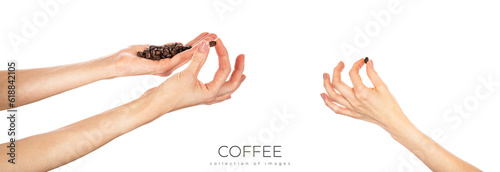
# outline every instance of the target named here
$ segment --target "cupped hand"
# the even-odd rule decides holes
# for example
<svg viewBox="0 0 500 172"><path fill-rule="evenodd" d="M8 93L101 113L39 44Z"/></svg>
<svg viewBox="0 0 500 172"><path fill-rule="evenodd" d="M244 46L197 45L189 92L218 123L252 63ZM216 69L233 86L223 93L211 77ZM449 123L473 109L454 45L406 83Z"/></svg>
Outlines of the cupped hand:
<svg viewBox="0 0 500 172"><path fill-rule="evenodd" d="M353 66L349 73L350 78L354 87L347 86L341 79L341 73L344 68L344 63L340 62L335 68L333 72L333 80L330 82L330 76L326 73L323 74L324 82L324 86L328 94L322 93L321 96L328 107L336 113L376 124L389 131L395 127L395 125L403 123L408 123L409 121L402 111L394 97L389 92L388 88L378 75L373 66L373 61L369 59L366 69L367 74L372 83L375 88L369 88L364 85L359 74L359 70L364 66L364 60L360 58Z"/></svg>
<svg viewBox="0 0 500 172"><path fill-rule="evenodd" d="M231 68L228 53L220 38L205 37L199 44L192 48L195 51L192 57L191 62L186 69L172 76L159 86L148 91L145 95L150 96L153 109L160 109L159 114L163 115L168 112L200 104L212 104L221 102L230 98L234 91L239 88L239 87L246 77L243 73L244 69L244 55L240 54L236 59L235 66L235 70L231 73ZM208 83L201 82L197 77L208 56L210 49L208 42L213 40L216 41L215 49L217 53L219 62L219 66L214 76L213 80Z"/></svg>
<svg viewBox="0 0 500 172"><path fill-rule="evenodd" d="M193 54L194 50L190 49L180 53L171 58L169 58L158 60L151 60L143 58L137 56L137 52L146 49L150 45L133 45L107 57L111 59L111 64L115 72L115 76L123 76L146 75L148 74L153 75L164 76L168 76L176 69L187 63L191 58ZM206 38L210 38L214 39L217 37L215 34L211 34L204 32L199 35L194 39L186 44L186 46L196 46L202 40Z"/></svg>

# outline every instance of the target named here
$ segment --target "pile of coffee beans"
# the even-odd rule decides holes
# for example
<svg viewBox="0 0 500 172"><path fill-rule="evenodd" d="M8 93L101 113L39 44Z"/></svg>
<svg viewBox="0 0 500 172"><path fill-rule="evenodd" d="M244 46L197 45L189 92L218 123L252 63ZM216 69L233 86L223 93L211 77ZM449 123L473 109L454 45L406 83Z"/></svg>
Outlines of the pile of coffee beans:
<svg viewBox="0 0 500 172"><path fill-rule="evenodd" d="M151 45L151 46L147 48L143 51L139 51L137 52L137 56L148 59L155 60L159 60L167 58L171 58L175 56L177 54L192 48L193 47L189 45L187 46L183 46L182 44L178 43L175 43L171 44L160 46ZM210 41L209 43L210 47L212 47L216 45L216 41Z"/></svg>
<svg viewBox="0 0 500 172"><path fill-rule="evenodd" d="M192 48L191 46L183 46L182 44L176 43L172 43L174 44L171 44L160 46L151 45L148 49L147 47L144 51L138 51L137 56L148 59L155 60L159 60L167 58L171 58L175 56L177 54Z"/></svg>

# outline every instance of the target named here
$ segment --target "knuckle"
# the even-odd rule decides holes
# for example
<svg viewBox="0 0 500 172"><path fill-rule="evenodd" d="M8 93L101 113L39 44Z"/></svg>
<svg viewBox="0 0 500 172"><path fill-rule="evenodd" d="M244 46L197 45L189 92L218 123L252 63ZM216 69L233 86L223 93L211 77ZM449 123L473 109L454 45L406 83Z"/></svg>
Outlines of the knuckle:
<svg viewBox="0 0 500 172"><path fill-rule="evenodd" d="M336 67L334 70L332 75L334 76L337 75L341 75L342 71L340 68Z"/></svg>
<svg viewBox="0 0 500 172"><path fill-rule="evenodd" d="M378 84L378 86L379 87L386 90L388 89L387 85L385 83L382 83Z"/></svg>
<svg viewBox="0 0 500 172"><path fill-rule="evenodd" d="M209 95L211 96L207 96L206 101L208 103L213 102L218 98L215 96Z"/></svg>
<svg viewBox="0 0 500 172"><path fill-rule="evenodd" d="M333 94L335 95L331 96L331 99L334 101L339 102L337 101L341 100L341 96L338 94Z"/></svg>
<svg viewBox="0 0 500 172"><path fill-rule="evenodd" d="M351 76L351 77L356 75L356 71L352 69L349 71L349 76Z"/></svg>
<svg viewBox="0 0 500 172"><path fill-rule="evenodd" d="M324 103L327 107L330 107L329 103L325 100Z"/></svg>
<svg viewBox="0 0 500 172"><path fill-rule="evenodd" d="M349 102L351 106L355 108L355 109L360 107L361 104L357 101L353 101Z"/></svg>
<svg viewBox="0 0 500 172"><path fill-rule="evenodd" d="M323 86L325 87L329 87L330 83L329 81L325 80L324 79Z"/></svg>
<svg viewBox="0 0 500 172"><path fill-rule="evenodd" d="M363 91L363 87L361 86L354 86L353 88L355 92L355 93L362 92Z"/></svg>
<svg viewBox="0 0 500 172"><path fill-rule="evenodd" d="M230 73L231 71L231 67L228 65L222 65L224 66L220 66L219 68L222 72L226 73Z"/></svg>
<svg viewBox="0 0 500 172"><path fill-rule="evenodd" d="M368 97L367 92L362 90L358 91L356 91L355 95L358 100L366 100Z"/></svg>
<svg viewBox="0 0 500 172"><path fill-rule="evenodd" d="M239 83L234 81L231 81L233 82L229 84L229 87L231 91L232 91L236 90L239 86Z"/></svg>
<svg viewBox="0 0 500 172"><path fill-rule="evenodd" d="M333 86L334 85L338 85L340 83L340 79L338 77L334 77L332 81Z"/></svg>
<svg viewBox="0 0 500 172"><path fill-rule="evenodd" d="M209 98L212 99L216 99L218 96L218 91L212 90L214 91L210 91L209 94Z"/></svg>
<svg viewBox="0 0 500 172"><path fill-rule="evenodd" d="M326 97L324 101L325 105L331 108L332 106L330 100L327 100L330 98Z"/></svg>
<svg viewBox="0 0 500 172"><path fill-rule="evenodd" d="M204 58L202 55L196 54L198 55L194 55L192 59L192 61L196 62L201 63L203 62Z"/></svg>
<svg viewBox="0 0 500 172"><path fill-rule="evenodd" d="M227 100L231 98L231 94L230 94L223 96L222 100Z"/></svg>
<svg viewBox="0 0 500 172"><path fill-rule="evenodd" d="M331 107L334 112L338 114L341 113L340 108L336 106L332 106L334 107Z"/></svg>

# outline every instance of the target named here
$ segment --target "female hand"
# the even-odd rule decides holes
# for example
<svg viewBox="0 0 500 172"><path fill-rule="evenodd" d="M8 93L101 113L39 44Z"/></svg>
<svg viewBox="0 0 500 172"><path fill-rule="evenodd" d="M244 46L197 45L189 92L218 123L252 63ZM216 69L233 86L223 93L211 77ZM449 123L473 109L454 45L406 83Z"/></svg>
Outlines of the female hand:
<svg viewBox="0 0 500 172"><path fill-rule="evenodd" d="M231 71L231 67L227 50L220 39L216 37L205 37L199 44L192 48L195 51L190 64L186 69L172 76L159 86L148 91L144 96L149 98L152 109L159 109L157 115L162 115L168 112L200 104L211 104L221 102L230 98L232 93L236 90L245 79L247 77L243 75L244 67L244 55L240 54L236 59L235 69L232 73L230 79L226 81ZM219 67L212 81L208 83L202 83L197 77L209 53L210 49L208 42L216 39L216 44L215 49L217 53L219 62Z"/></svg>
<svg viewBox="0 0 500 172"><path fill-rule="evenodd" d="M112 65L117 77L122 76L126 76L143 75L148 74L162 76L168 76L176 69L185 64L189 61L193 54L194 50L192 49L187 50L176 55L172 58L168 58L159 60L151 60L143 58L138 57L137 54L138 51L142 51L151 45L133 45L105 58L110 58L111 64ZM195 46L202 40L206 38L214 38L217 36L215 34L211 34L204 32L199 35L194 39L186 44L186 46Z"/></svg>
<svg viewBox="0 0 500 172"><path fill-rule="evenodd" d="M330 76L326 73L323 74L324 82L324 86L328 94L322 93L321 95L326 105L336 113L348 116L356 119L360 119L366 121L376 124L393 134L392 132L396 125L409 123L409 121L402 111L397 102L391 94L385 84L380 78L374 69L372 60L368 61L366 69L369 78L373 84L374 88L369 88L364 85L359 74L359 71L364 64L364 59L359 59L353 66L349 73L354 88L352 88L345 84L341 79L341 73L344 68L344 63L340 62L334 69L332 82L330 82Z"/></svg>
<svg viewBox="0 0 500 172"><path fill-rule="evenodd" d="M190 106L201 104L210 104L220 102L230 98L232 93L238 88L245 78L243 74L244 62L244 56L240 54L236 60L235 70L228 82L226 80L231 72L227 51L222 42L214 33L206 36L196 45L192 49L191 63L185 70L172 76L159 86L148 91L140 98L126 104L51 132L16 140L16 148L23 150L15 154L22 158L16 161L18 165L11 165L8 161L8 156L0 156L0 171L48 171L88 154L116 138L141 126L148 123L167 112ZM36 71L30 71L28 76L36 74L37 80L47 79L46 73L57 76L47 77L55 80L63 77L68 84L80 85L82 83L75 83L88 76L87 71L101 72L102 68L92 68L96 63L86 63L70 66L58 67L60 73L54 73L52 69L44 69ZM216 50L219 57L219 68L214 76L214 80L206 84L200 82L197 77L209 53L208 41L217 40ZM45 86L42 90L48 90L47 85L43 82L35 84L31 81L24 81L24 85ZM97 133L99 137L89 142L89 133ZM29 96L41 92L33 90ZM0 145L6 147L12 143L8 142ZM86 149L80 149L83 143ZM174 65L174 61L168 64ZM59 84L61 82L53 82ZM76 151L70 150L79 149Z"/></svg>
<svg viewBox="0 0 500 172"><path fill-rule="evenodd" d="M446 150L430 138L417 129L409 120L402 111L398 104L374 69L372 60L369 61L366 70L369 78L373 84L374 88L367 88L362 82L359 72L360 68L364 65L364 60L360 58L353 66L349 73L353 85L353 89L341 81L340 75L345 65L341 61L335 68L333 74L333 81L330 83L330 77L325 72L324 76L324 86L328 94L322 93L321 95L326 105L336 113L363 120L376 124L383 128L390 133L393 138L404 146L420 159L433 171L480 171L479 169L457 157Z"/></svg>

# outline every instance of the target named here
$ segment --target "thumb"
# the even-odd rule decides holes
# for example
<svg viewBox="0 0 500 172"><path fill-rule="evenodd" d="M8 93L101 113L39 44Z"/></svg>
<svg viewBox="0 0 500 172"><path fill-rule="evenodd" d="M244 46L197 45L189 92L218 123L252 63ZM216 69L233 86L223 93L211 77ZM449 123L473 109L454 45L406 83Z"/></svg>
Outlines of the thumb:
<svg viewBox="0 0 500 172"><path fill-rule="evenodd" d="M193 55L190 63L186 70L191 73L197 76L198 74L205 62L209 52L209 45L207 41L205 40L203 40L197 47L197 48Z"/></svg>

